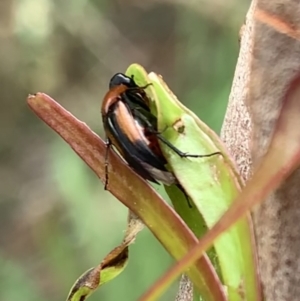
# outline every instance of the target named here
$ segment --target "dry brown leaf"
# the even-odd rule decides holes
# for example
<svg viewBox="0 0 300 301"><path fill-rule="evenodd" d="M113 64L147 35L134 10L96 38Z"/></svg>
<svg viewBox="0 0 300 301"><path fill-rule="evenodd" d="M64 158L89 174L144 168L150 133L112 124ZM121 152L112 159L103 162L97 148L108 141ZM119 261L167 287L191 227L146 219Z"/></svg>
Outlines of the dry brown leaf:
<svg viewBox="0 0 300 301"><path fill-rule="evenodd" d="M138 233L143 229L144 225L143 223L136 215L129 211L128 223L125 235L123 240L121 244L112 250L103 260L99 265L86 271L82 276L80 276L71 289L68 296L67 301L83 301L93 293L97 289L102 285L107 282L113 279L117 276L123 271L127 264L128 260L128 246L133 243Z"/></svg>

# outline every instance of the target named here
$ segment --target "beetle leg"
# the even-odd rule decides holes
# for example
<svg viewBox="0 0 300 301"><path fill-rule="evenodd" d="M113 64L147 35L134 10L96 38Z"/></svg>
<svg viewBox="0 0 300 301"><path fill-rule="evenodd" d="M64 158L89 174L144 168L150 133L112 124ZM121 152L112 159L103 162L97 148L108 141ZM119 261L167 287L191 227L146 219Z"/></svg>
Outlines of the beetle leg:
<svg viewBox="0 0 300 301"><path fill-rule="evenodd" d="M140 92L142 89L142 91L149 87L150 86L154 84L151 83L149 83L143 86L129 87L128 86L128 90L132 92Z"/></svg>
<svg viewBox="0 0 300 301"><path fill-rule="evenodd" d="M164 129L160 131L157 131L153 129L152 131L151 129L151 133L156 134L158 136L165 132L168 128L169 126L166 125Z"/></svg>
<svg viewBox="0 0 300 301"><path fill-rule="evenodd" d="M104 190L107 190L108 180L108 152L111 146L111 142L108 138L105 143L106 145L105 162L105 179Z"/></svg>
<svg viewBox="0 0 300 301"><path fill-rule="evenodd" d="M147 84L139 88L142 89L143 89L143 90L152 85L154 84L151 83L147 83Z"/></svg>
<svg viewBox="0 0 300 301"><path fill-rule="evenodd" d="M179 156L182 158L192 157L196 158L200 158L209 157L216 155L222 155L222 153L220 152L216 152L208 154L203 155L189 154L181 151L177 148L171 143L169 141L159 134L158 133L157 137L159 140L165 144L171 149Z"/></svg>
<svg viewBox="0 0 300 301"><path fill-rule="evenodd" d="M187 201L187 203L189 207L190 208L192 208L193 207L190 201L190 199L188 195L184 189L180 184L176 184L177 188L183 193Z"/></svg>

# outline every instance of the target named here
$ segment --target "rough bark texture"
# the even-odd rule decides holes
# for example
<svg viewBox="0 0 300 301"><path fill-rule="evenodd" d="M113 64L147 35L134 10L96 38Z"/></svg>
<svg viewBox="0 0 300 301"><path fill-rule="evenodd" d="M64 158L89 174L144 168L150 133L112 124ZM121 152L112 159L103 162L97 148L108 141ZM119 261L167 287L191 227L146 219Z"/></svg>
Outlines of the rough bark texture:
<svg viewBox="0 0 300 301"><path fill-rule="evenodd" d="M241 39L241 49L227 112L222 132L222 138L237 163L241 173L246 180L253 173L252 160L255 167L266 151L281 107L282 97L291 81L300 68L300 44L299 40L300 18L300 5L298 0L280 1L253 1L251 8L248 13ZM257 244L261 277L265 300L270 301L298 300L300 293L300 233L299 229L300 209L298 202L300 194L300 171L293 174L279 190L275 192L260 206L253 213Z"/></svg>
<svg viewBox="0 0 300 301"><path fill-rule="evenodd" d="M251 6L246 17L245 24L241 27L240 34L240 51L232 86L232 88L226 113L221 133L221 138L227 147L233 159L236 163L243 179L246 180L250 177L252 164L250 152L250 146L252 127L250 116L246 104L246 100L248 92L248 86L250 75L250 66L252 51L253 21L254 1Z"/></svg>
<svg viewBox="0 0 300 301"><path fill-rule="evenodd" d="M193 284L185 274L183 274L181 278L179 288L175 301L192 301L193 299Z"/></svg>

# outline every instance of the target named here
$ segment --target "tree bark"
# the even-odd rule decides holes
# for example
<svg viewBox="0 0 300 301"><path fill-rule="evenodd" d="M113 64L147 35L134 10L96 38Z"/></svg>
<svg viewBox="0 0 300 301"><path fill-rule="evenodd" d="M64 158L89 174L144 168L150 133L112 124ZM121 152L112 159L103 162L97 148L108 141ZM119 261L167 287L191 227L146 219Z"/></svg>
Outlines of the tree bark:
<svg viewBox="0 0 300 301"><path fill-rule="evenodd" d="M291 81L300 69L300 44L299 40L300 16L300 4L297 0L279 1L256 0L252 2L241 37L241 50L221 136L237 164L241 174L246 181L250 177L255 167L267 150L282 105L283 97ZM254 225L258 250L259 263L265 301L298 300L300 293L300 233L299 229L300 209L298 202L300 195L300 172L297 171L276 191L260 206L253 213Z"/></svg>
<svg viewBox="0 0 300 301"><path fill-rule="evenodd" d="M192 301L193 299L193 285L189 278L184 274L183 274L181 278L179 288L175 301Z"/></svg>

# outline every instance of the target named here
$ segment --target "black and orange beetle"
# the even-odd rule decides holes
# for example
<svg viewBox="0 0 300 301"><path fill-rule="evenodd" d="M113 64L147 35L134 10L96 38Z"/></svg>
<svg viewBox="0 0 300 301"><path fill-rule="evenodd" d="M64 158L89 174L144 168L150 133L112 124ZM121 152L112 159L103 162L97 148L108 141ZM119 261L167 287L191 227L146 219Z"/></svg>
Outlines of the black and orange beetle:
<svg viewBox="0 0 300 301"><path fill-rule="evenodd" d="M143 87L137 86L131 78L119 73L114 76L110 83L110 89L104 98L101 111L104 127L107 137L107 145L109 148L112 144L116 148L125 160L137 173L145 179L155 183L159 181L169 185L175 182L175 176L165 168L166 160L162 154L157 141L157 131L154 125L157 122L155 116L151 114L148 105L149 101Z"/></svg>
<svg viewBox="0 0 300 301"><path fill-rule="evenodd" d="M165 166L167 162L161 151L158 140L162 141L181 157L208 157L221 153L219 152L213 153L206 155L193 155L182 152L173 145L160 134L157 130L157 118L150 112L149 103L149 99L145 91L146 86L140 87L134 82L133 78L127 76L121 73L117 73L111 78L109 86L110 89L105 96L102 105L101 112L105 131L107 138L107 148L113 145L134 171L145 179L155 183L161 182L167 185L175 184L186 194L178 182L173 173L168 170ZM107 173L107 162L106 165L106 175L105 190L108 178Z"/></svg>

